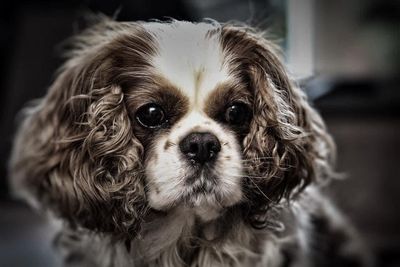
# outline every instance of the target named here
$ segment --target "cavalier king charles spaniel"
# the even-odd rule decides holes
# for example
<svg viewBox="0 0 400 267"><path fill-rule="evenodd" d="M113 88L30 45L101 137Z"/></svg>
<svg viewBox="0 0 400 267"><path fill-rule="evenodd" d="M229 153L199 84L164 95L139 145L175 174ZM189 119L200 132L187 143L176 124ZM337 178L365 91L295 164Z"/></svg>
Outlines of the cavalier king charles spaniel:
<svg viewBox="0 0 400 267"><path fill-rule="evenodd" d="M10 167L11 182L16 192L36 207L63 223L54 243L63 255L65 266L264 266L273 267L296 266L362 266L366 260L352 228L322 193L321 186L333 176L334 146L321 118L307 101L305 95L289 77L279 57L277 47L252 28L210 21L195 23L174 20L167 22L117 22L106 19L75 37L67 60L44 98L27 108L15 141Z"/></svg>

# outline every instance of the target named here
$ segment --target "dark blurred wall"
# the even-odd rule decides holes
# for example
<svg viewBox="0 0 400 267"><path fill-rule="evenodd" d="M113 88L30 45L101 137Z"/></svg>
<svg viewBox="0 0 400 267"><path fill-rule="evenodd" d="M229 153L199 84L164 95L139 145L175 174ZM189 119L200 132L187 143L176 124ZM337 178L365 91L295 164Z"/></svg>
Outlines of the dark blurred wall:
<svg viewBox="0 0 400 267"><path fill-rule="evenodd" d="M356 0L352 1L338 0L336 1L315 1L315 68L319 75L312 87L315 91L326 89L328 93L318 99L316 103L337 143L338 151L338 170L346 174L347 179L332 184L333 198L355 224L365 240L371 247L378 261L378 266L400 266L400 166L399 162L400 134L400 49L400 1L392 1Z"/></svg>

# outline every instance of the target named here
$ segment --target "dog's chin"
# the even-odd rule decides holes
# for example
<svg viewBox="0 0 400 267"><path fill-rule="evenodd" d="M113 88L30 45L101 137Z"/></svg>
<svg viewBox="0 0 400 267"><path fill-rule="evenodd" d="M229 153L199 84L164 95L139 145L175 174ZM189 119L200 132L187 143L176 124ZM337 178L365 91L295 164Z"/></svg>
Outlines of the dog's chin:
<svg viewBox="0 0 400 267"><path fill-rule="evenodd" d="M182 185L167 191L161 189L157 191L149 189L148 196L150 208L160 211L166 211L174 209L178 207L187 210L192 211L197 215L206 220L217 216L224 209L239 203L243 198L241 187L239 184L230 185L223 182L223 178L213 175L212 172L202 170L197 172L194 172L187 176Z"/></svg>
<svg viewBox="0 0 400 267"><path fill-rule="evenodd" d="M150 201L150 207L155 210L159 212L167 213L171 211L180 212L185 212L189 216L194 215L202 221L205 222L216 219L222 214L225 209L234 205L240 202L240 198L232 196L224 199L216 193L205 193L200 192L191 194L190 196L183 196L169 203L165 202L164 205Z"/></svg>

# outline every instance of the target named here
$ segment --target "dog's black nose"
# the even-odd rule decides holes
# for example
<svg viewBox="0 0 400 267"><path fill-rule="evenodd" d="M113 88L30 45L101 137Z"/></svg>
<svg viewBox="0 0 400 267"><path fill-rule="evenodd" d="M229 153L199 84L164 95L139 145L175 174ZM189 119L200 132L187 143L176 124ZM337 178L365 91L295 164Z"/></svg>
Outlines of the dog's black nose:
<svg viewBox="0 0 400 267"><path fill-rule="evenodd" d="M203 133L195 132L196 133L191 133L184 138L179 144L180 150L188 159L197 163L203 164L210 161L214 160L221 149L220 142L216 136L208 132Z"/></svg>

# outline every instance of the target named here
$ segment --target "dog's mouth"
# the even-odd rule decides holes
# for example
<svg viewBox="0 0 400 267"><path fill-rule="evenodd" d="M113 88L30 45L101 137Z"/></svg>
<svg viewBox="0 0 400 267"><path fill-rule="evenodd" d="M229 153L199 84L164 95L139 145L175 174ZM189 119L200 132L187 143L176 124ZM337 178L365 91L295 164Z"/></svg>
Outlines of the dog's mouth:
<svg viewBox="0 0 400 267"><path fill-rule="evenodd" d="M179 182L172 186L158 187L160 191L152 190L149 199L151 207L160 210L169 210L178 207L183 207L195 210L199 209L206 210L210 209L215 210L219 210L234 205L242 199L241 183L236 176L232 178L224 174L224 170L216 168L219 166L205 164L200 166L196 165L185 168L185 172L174 178L169 179Z"/></svg>
<svg viewBox="0 0 400 267"><path fill-rule="evenodd" d="M219 191L220 177L217 176L213 168L208 166L204 166L200 168L193 168L184 181L185 183L185 188L181 199L185 205L191 207L195 207L203 205L219 205L224 202L221 195Z"/></svg>
<svg viewBox="0 0 400 267"><path fill-rule="evenodd" d="M186 186L191 187L197 188L202 186L203 185L207 187L207 188L211 186L216 186L218 183L218 178L215 174L213 168L206 165L202 167L197 166L193 167L186 176L185 180L184 181Z"/></svg>

